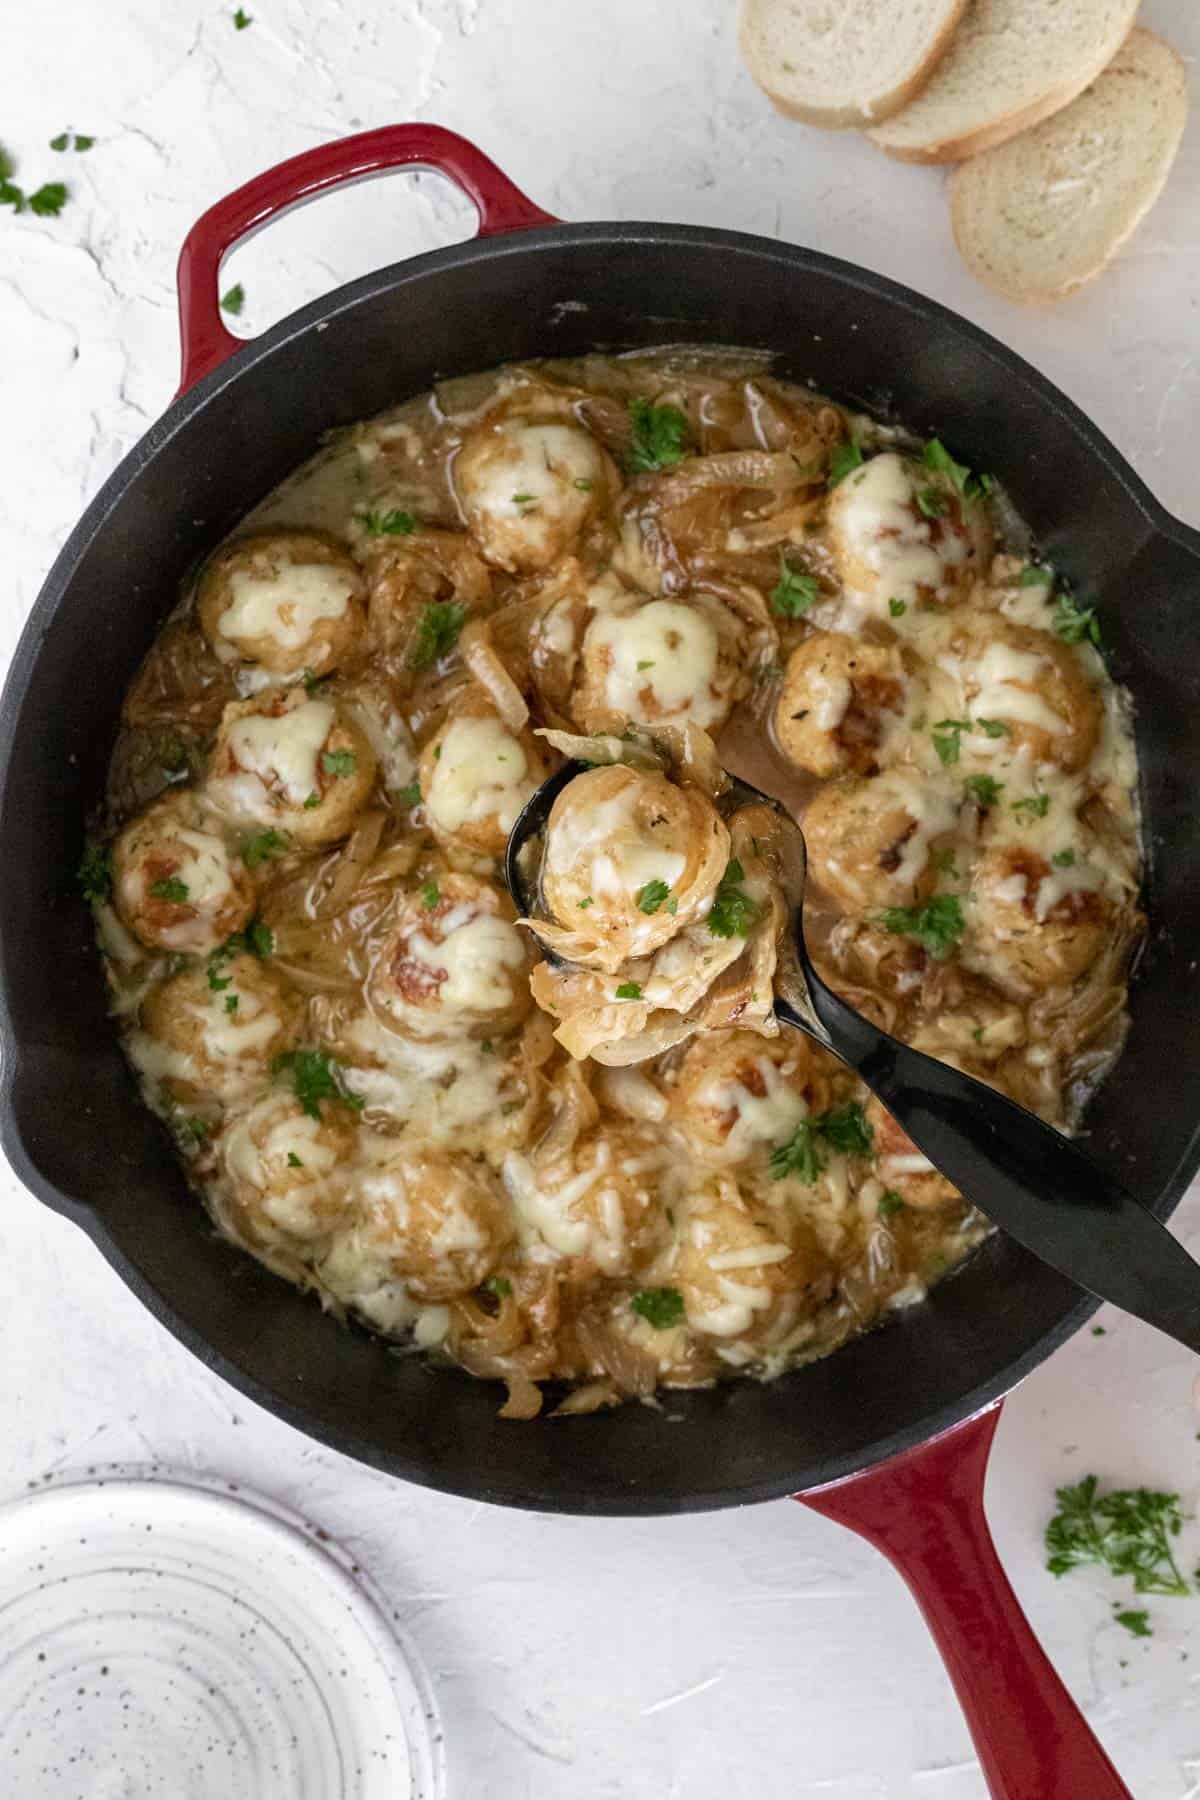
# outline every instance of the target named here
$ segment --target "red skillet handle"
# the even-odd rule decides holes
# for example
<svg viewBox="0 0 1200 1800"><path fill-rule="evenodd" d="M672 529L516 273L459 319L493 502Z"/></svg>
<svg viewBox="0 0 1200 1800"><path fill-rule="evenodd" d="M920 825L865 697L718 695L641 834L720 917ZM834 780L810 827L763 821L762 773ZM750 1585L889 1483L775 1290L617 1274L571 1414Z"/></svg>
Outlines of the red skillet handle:
<svg viewBox="0 0 1200 1800"><path fill-rule="evenodd" d="M401 167L427 167L449 178L467 195L478 211L480 237L560 222L534 205L479 149L457 134L435 124L411 123L389 126L355 135L296 155L257 176L210 208L191 229L181 250L177 273L182 345L181 394L240 347L242 342L226 330L220 317L218 287L221 261L235 243L296 204L343 184Z"/></svg>
<svg viewBox="0 0 1200 1800"><path fill-rule="evenodd" d="M983 1508L984 1476L1000 1412L998 1405L908 1453L861 1475L795 1497L864 1537L891 1560L910 1587L937 1644L960 1701L994 1800L1131 1800L1131 1796L1070 1697L1030 1629L996 1555Z"/></svg>

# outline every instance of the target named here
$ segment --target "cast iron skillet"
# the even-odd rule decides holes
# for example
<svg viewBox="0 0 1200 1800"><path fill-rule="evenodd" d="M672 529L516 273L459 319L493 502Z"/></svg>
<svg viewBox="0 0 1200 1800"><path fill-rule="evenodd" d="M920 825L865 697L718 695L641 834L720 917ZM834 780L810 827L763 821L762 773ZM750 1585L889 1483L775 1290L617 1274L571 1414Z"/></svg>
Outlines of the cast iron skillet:
<svg viewBox="0 0 1200 1800"><path fill-rule="evenodd" d="M252 181L198 222L180 258L185 386L87 510L54 566L19 645L0 705L0 965L3 1047L0 1136L19 1177L44 1202L80 1224L157 1319L228 1380L303 1431L400 1477L493 1502L582 1513L654 1513L742 1504L841 1482L814 1503L869 1535L916 1581L969 1714L995 1792L1015 1799L1124 1793L1024 1626L990 1545L978 1498L998 1399L1078 1327L1095 1303L1011 1244L993 1237L924 1304L819 1363L768 1386L740 1383L579 1420L498 1422L495 1389L345 1329L212 1233L186 1188L163 1131L142 1107L109 1022L87 910L72 888L88 813L101 791L122 695L188 567L335 427L358 420L444 377L530 356L685 341L769 347L781 373L943 437L966 462L1002 475L1048 556L1099 609L1115 675L1137 695L1152 935L1132 992L1133 1033L1118 1072L1091 1110L1091 1148L1161 1216L1171 1211L1200 1161L1200 1074L1192 1021L1200 836L1192 827L1200 774L1200 536L1168 517L1097 429L1021 359L937 305L884 279L810 251L726 231L652 224L560 225L536 209L473 146L434 126L396 126L304 154ZM244 346L224 332L216 302L220 256L284 207L344 180L417 163L454 178L479 207L480 237L352 283Z"/></svg>

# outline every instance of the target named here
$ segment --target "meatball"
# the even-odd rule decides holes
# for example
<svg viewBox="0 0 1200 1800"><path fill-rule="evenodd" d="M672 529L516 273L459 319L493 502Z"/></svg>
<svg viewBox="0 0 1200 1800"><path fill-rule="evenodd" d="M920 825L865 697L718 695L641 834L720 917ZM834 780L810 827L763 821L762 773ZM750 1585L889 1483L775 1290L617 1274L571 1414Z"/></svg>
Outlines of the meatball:
<svg viewBox="0 0 1200 1800"><path fill-rule="evenodd" d="M919 1210L936 1209L962 1200L961 1194L922 1153L891 1114L874 1095L866 1104L865 1116L874 1134L874 1146L878 1160L876 1173L886 1189L898 1195L907 1205Z"/></svg>
<svg viewBox="0 0 1200 1800"><path fill-rule="evenodd" d="M238 819L280 829L301 846L326 846L348 835L371 794L376 774L376 757L364 732L326 699L308 699L301 690L270 693L226 706L212 755L207 790L214 804Z"/></svg>
<svg viewBox="0 0 1200 1800"><path fill-rule="evenodd" d="M630 957L651 954L706 912L729 860L730 836L711 801L697 789L681 788L662 775L613 764L585 772L566 785L554 803L547 826L541 878L542 897L555 925L540 931L548 945L573 960L611 973Z"/></svg>
<svg viewBox="0 0 1200 1800"><path fill-rule="evenodd" d="M582 645L580 674L570 702L571 715L586 733L619 732L631 724L647 726L692 722L713 733L722 726L747 685L743 649L744 630L720 601L699 593L686 600L651 599L633 607L598 611L587 628Z"/></svg>
<svg viewBox="0 0 1200 1800"><path fill-rule="evenodd" d="M759 1209L724 1183L718 1193L691 1202L679 1249L676 1282L683 1297L689 1323L695 1331L721 1338L766 1337L795 1323L805 1302L825 1296L829 1286L829 1263L810 1226L779 1209Z"/></svg>
<svg viewBox="0 0 1200 1800"><path fill-rule="evenodd" d="M416 890L399 896L395 923L377 955L368 980L368 999L381 1023L402 1034L423 1038L487 1037L521 1023L533 1004L528 984L533 955L529 938L515 927L515 912L507 895L482 878L463 873L446 873L429 877Z"/></svg>
<svg viewBox="0 0 1200 1800"><path fill-rule="evenodd" d="M588 1262L612 1279L633 1274L661 1249L671 1234L660 1192L664 1169L671 1151L651 1129L640 1125L611 1123L584 1136L569 1153L535 1167L521 1156L507 1159L504 1175L521 1221L558 1255Z"/></svg>
<svg viewBox="0 0 1200 1800"><path fill-rule="evenodd" d="M780 750L799 767L822 778L876 772L884 736L906 705L907 678L898 650L823 631L810 636L791 653L774 714L774 734Z"/></svg>
<svg viewBox="0 0 1200 1800"><path fill-rule="evenodd" d="M321 1117L312 1117L291 1094L275 1089L225 1127L219 1146L223 1171L227 1179L230 1222L237 1235L256 1249L308 1255L320 1255L334 1229L349 1215L350 1202L344 1170L354 1151L359 1127L344 1108L326 1107Z"/></svg>
<svg viewBox="0 0 1200 1800"><path fill-rule="evenodd" d="M208 1094L227 1102L245 1091L248 1085L265 1081L272 1058L293 1045L300 1025L300 1005L274 974L252 955L236 954L227 959L213 958L209 965L186 969L150 991L142 1006L141 1023L149 1043L144 1061L162 1080L166 1091L176 1101L187 1102Z"/></svg>
<svg viewBox="0 0 1200 1800"><path fill-rule="evenodd" d="M460 849L492 857L501 857L518 814L548 772L548 763L537 738L529 731L511 732L487 704L471 702L447 721L425 747L420 762L420 789L434 837L448 850Z"/></svg>
<svg viewBox="0 0 1200 1800"><path fill-rule="evenodd" d="M512 572L533 572L547 568L565 554L619 483L613 463L597 440L580 424L559 419L539 420L512 416L482 421L467 434L454 464L453 478L464 520L487 562Z"/></svg>
<svg viewBox="0 0 1200 1800"><path fill-rule="evenodd" d="M247 871L212 827L195 794L189 790L166 795L125 827L115 842L113 853L113 901L120 920L145 947L200 955L214 949L246 924L254 910L254 889Z"/></svg>
<svg viewBox="0 0 1200 1800"><path fill-rule="evenodd" d="M357 1177L354 1189L372 1251L389 1265L393 1276L404 1281L413 1299L429 1303L451 1299L479 1287L495 1268L512 1236L511 1212L502 1190L485 1164L446 1154L396 1149L383 1155Z"/></svg>
<svg viewBox="0 0 1200 1800"><path fill-rule="evenodd" d="M1105 946L1115 904L1102 889L1100 872L1078 858L1066 867L1054 867L1033 849L1009 843L988 848L976 868L966 909L967 928L962 960L1013 998L1027 999L1051 987L1068 985L1085 972Z"/></svg>
<svg viewBox="0 0 1200 1800"><path fill-rule="evenodd" d="M355 648L364 626L363 583L356 564L337 539L315 531L278 531L241 538L223 548L207 564L199 579L196 604L200 627L220 661L249 663L284 679L309 671L320 677L340 666Z"/></svg>
<svg viewBox="0 0 1200 1800"><path fill-rule="evenodd" d="M995 754L1025 750L1036 763L1049 763L1069 772L1082 768L1093 754L1100 728L1101 704L1077 654L1050 633L996 617L963 628L953 636L945 664L959 676L968 710L977 717L996 720L1008 727L1005 735L989 741ZM977 753L988 745L973 736L972 747Z"/></svg>
<svg viewBox="0 0 1200 1800"><path fill-rule="evenodd" d="M732 1165L762 1157L769 1149L787 1141L807 1114L811 1059L807 1042L798 1032L786 1031L773 1040L754 1032L733 1029L696 1038L682 1059L672 1097L672 1117L700 1145L706 1160Z"/></svg>
<svg viewBox="0 0 1200 1800"><path fill-rule="evenodd" d="M955 830L959 800L946 779L894 768L870 779L851 777L825 787L814 797L802 820L811 877L849 911L896 905L910 905L932 892L936 878L933 856L938 840Z"/></svg>
<svg viewBox="0 0 1200 1800"><path fill-rule="evenodd" d="M974 575L989 564L993 537L986 507L979 500L968 504L945 476L895 452L877 453L835 487L828 509L828 531L833 558L846 592L865 612L884 619L891 617L890 600L907 606L935 600L940 606L962 599Z"/></svg>

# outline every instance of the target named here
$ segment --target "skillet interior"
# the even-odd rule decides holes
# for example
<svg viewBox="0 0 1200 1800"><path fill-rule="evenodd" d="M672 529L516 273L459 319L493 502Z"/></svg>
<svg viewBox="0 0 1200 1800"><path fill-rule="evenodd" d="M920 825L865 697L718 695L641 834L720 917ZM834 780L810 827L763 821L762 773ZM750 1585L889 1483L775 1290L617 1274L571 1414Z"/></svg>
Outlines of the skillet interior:
<svg viewBox="0 0 1200 1800"><path fill-rule="evenodd" d="M0 972L6 1009L2 1138L19 1175L44 1200L81 1222L152 1311L210 1364L273 1411L349 1453L413 1480L499 1502L582 1512L668 1511L741 1503L828 1481L904 1448L1004 1392L1088 1316L1092 1303L1025 1253L992 1239L924 1305L828 1359L764 1387L742 1382L666 1399L666 1414L632 1406L592 1418L513 1425L496 1420L497 1391L336 1326L306 1300L213 1236L157 1125L142 1106L109 1025L87 910L72 889L88 809L101 789L121 696L188 566L314 448L322 430L366 417L442 377L528 356L689 340L772 348L783 374L943 437L971 464L1000 472L1048 555L1100 609L1115 675L1135 692L1146 826L1151 943L1132 986L1132 1037L1117 1071L1091 1110L1092 1149L1161 1214L1173 1206L1200 1160L1200 1071L1192 1031L1200 847L1192 798L1200 786L1200 657L1191 634L1200 587L1200 540L1167 521L1104 439L1019 359L927 300L827 258L727 232L633 225L568 227L440 252L358 282L286 321L172 407L105 486L56 563L20 646L0 710Z"/></svg>

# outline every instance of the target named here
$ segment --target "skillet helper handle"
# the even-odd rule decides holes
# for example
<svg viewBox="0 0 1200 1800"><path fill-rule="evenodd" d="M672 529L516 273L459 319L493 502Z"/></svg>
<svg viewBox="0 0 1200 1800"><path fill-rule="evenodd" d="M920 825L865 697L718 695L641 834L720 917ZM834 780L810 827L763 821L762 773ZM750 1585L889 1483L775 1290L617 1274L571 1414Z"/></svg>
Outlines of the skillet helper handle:
<svg viewBox="0 0 1200 1800"><path fill-rule="evenodd" d="M993 1800L1133 1800L1130 1794L1060 1680L1030 1628L997 1557L983 1508L984 1477L1001 1407L997 1405L909 1452L861 1475L795 1497L863 1537L889 1558L909 1586L936 1642L966 1718Z"/></svg>
<svg viewBox="0 0 1200 1800"><path fill-rule="evenodd" d="M1082 1287L1167 1334L1188 1349L1200 1354L1200 1266L1157 1218L1077 1144L995 1089L892 1038L850 1008L822 982L809 983L814 1009L836 1053L852 1065L926 1157L993 1222L1046 1263Z"/></svg>
<svg viewBox="0 0 1200 1800"><path fill-rule="evenodd" d="M207 210L191 229L182 247L177 274L182 346L181 394L245 344L225 328L219 310L219 279L222 260L235 243L294 206L344 184L401 168L427 168L453 181L478 209L480 238L560 222L534 205L485 154L463 137L438 125L404 122L365 132L305 151L261 173Z"/></svg>

